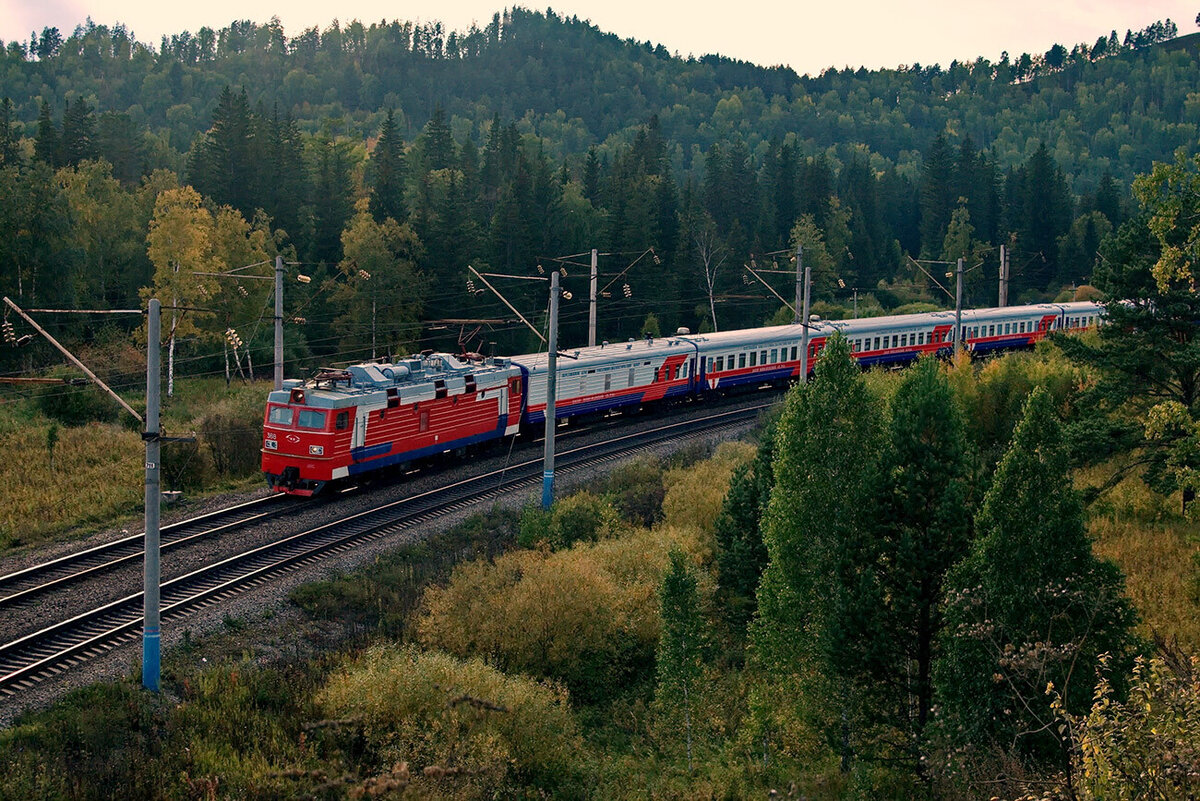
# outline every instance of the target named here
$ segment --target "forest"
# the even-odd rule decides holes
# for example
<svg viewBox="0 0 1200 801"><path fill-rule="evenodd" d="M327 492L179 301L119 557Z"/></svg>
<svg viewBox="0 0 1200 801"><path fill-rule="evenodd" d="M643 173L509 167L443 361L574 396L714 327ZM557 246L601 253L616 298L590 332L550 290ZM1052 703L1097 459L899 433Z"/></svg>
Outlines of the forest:
<svg viewBox="0 0 1200 801"><path fill-rule="evenodd" d="M945 307L945 270L963 258L969 305L994 304L1001 245L1012 263L1011 300L1094 299L1105 305L1104 326L991 361L925 359L905 371L859 371L844 340L833 336L811 381L795 386L748 440L631 462L544 509L494 508L245 614L224 610L215 631L183 630L164 658L162 694L143 693L133 678L96 683L19 717L0 732L0 798L664 798L1193 799L1200 795L1200 566L1195 529L1200 487L1200 258L1200 81L1194 37L1168 21L1034 54L871 71L832 68L814 76L621 39L576 18L515 8L463 33L434 24L337 22L288 37L277 20L180 33L153 45L89 20L67 36L52 28L0 48L0 292L25 308L137 407L145 380L144 301L157 296L169 309L165 431L196 433L165 448L163 483L192 497L257 485L275 259L285 263L286 373L428 347L504 352L536 348L536 340L466 267L488 276L521 313L544 326L544 285L521 279L562 272L564 342L583 341L588 257L600 253L600 338L754 326L791 317L752 271L788 297L798 248L813 269L815 311L827 319ZM140 433L20 318L5 311L1 376L65 381L0 388L0 551L19 557L140 515L144 458ZM64 315L53 310L131 311L129 315Z"/></svg>
<svg viewBox="0 0 1200 801"><path fill-rule="evenodd" d="M685 325L695 331L760 325L780 312L780 304L742 266L788 270L788 255L802 244L813 265L818 311L832 317L947 304L935 262L968 259L967 304L993 304L1000 245L1010 253L1013 301L1050 299L1089 282L1099 243L1129 214L1131 177L1197 141L1200 120L1194 36L1179 37L1172 21L1038 54L873 71L829 69L814 77L713 56L680 57L659 46L620 39L578 19L516 8L466 32L446 32L439 23L337 23L288 37L276 21L173 35L155 46L137 41L125 28L85 23L67 37L53 28L1 48L0 69L0 291L28 308L137 308L150 293L201 310L174 322L181 363L196 371L251 370L269 359L268 286L211 275L285 257L290 271L286 307L289 370L428 346L513 352L535 344L497 297L468 281L467 268L528 277L558 265L575 300L563 309L564 342L584 337L587 256L593 247L601 253L601 337L616 339ZM73 320L54 329L76 344L116 347L133 324ZM546 304L530 282L500 281L498 287L527 316ZM38 344L0 355L9 370L29 369L55 358Z"/></svg>

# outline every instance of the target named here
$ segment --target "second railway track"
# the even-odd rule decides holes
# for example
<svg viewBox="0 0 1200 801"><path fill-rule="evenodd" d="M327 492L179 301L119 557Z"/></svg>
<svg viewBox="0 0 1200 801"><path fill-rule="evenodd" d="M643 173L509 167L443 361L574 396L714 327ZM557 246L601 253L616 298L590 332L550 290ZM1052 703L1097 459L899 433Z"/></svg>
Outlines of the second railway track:
<svg viewBox="0 0 1200 801"><path fill-rule="evenodd" d="M541 459L531 459L408 497L288 536L162 582L162 620L170 623L203 608L247 592L278 577L463 508L498 498L503 494L541 484ZM139 591L0 645L0 696L12 697L46 679L138 637L142 619L142 595ZM559 452L558 473L570 474L648 450L668 440L744 429L769 404L763 403L729 411L719 411ZM255 504L228 509L229 518L207 516L209 529L220 519L231 525L235 519L269 514L287 505ZM62 585L79 580L86 572L77 565L52 580ZM0 577L0 595L13 596L4 583ZM206 527L199 518L184 523ZM122 559L140 558L140 549L132 556L122 555ZM204 536L194 530L181 536Z"/></svg>

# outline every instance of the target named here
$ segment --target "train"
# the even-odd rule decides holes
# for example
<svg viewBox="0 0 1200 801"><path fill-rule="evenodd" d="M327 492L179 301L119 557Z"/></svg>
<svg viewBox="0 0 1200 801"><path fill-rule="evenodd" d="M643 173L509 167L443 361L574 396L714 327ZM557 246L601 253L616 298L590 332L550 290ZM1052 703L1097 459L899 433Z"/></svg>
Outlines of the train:
<svg viewBox="0 0 1200 801"><path fill-rule="evenodd" d="M263 425L262 470L272 491L310 497L335 483L359 480L383 469L403 469L442 454L463 454L546 423L548 354L541 353L502 357L427 352L394 362L369 362L338 369L323 369L307 380L289 380L268 396ZM672 335L558 351L555 418L559 421L579 420L766 386L784 386L800 378L803 326L797 324L691 335L685 328ZM833 321L810 321L807 366L811 372L829 338L838 332L851 344L853 357L862 367L901 366L927 354L950 355L959 337L968 353L979 355L1029 348L1055 331L1080 331L1101 324L1102 307L1092 301L964 310L957 331L954 312L945 311Z"/></svg>

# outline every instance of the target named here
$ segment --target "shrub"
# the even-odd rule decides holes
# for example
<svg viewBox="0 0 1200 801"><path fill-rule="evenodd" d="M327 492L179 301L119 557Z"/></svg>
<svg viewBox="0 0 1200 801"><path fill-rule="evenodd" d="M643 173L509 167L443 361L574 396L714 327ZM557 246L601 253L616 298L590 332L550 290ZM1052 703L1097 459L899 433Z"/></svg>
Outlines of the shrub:
<svg viewBox="0 0 1200 801"><path fill-rule="evenodd" d="M225 477L243 477L251 475L259 469L261 462L260 454L262 431L263 399L253 394L243 394L218 402L201 420L198 427L198 433L212 460L213 466L219 475Z"/></svg>
<svg viewBox="0 0 1200 801"><path fill-rule="evenodd" d="M99 387L89 382L85 385L55 384L44 385L37 393L38 408L47 416L67 426L78 426L93 422L115 422L119 414L126 414L112 397L103 392ZM51 377L72 380L80 378L78 371L61 368L52 372Z"/></svg>
<svg viewBox="0 0 1200 801"><path fill-rule="evenodd" d="M665 488L663 482L664 470L660 461L652 457L637 459L615 470L607 476L602 485L602 492L616 508L624 519L634 524L650 527L661 518Z"/></svg>
<svg viewBox="0 0 1200 801"><path fill-rule="evenodd" d="M618 539L610 539L564 551L519 551L506 554L491 562L478 561L458 566L446 586L427 589L415 628L420 642L461 657L484 656L505 670L516 670L561 680L581 699L592 702L610 698L652 675L654 650L658 636L657 592L671 539L659 533L643 532Z"/></svg>
<svg viewBox="0 0 1200 801"><path fill-rule="evenodd" d="M556 502L548 513L539 507L529 506L522 512L518 543L525 548L544 544L555 550L567 549L579 542L593 542L605 536L610 536L623 528L617 512L608 500L583 490Z"/></svg>
<svg viewBox="0 0 1200 801"><path fill-rule="evenodd" d="M1106 677L1099 681L1090 713L1081 718L1068 718L1074 730L1075 789L1080 800L1100 799L1116 801L1151 798L1169 801L1200 798L1200 659L1176 658L1172 666L1159 656L1149 660L1139 659L1135 666L1128 701L1120 703Z"/></svg>
<svg viewBox="0 0 1200 801"><path fill-rule="evenodd" d="M520 797L522 789L537 789L538 795L583 796L579 764L584 745L570 711L564 690L526 677L508 677L478 659L459 660L442 653L423 653L411 648L384 646L371 648L334 674L316 698L330 718L359 719L367 751L362 760L382 768L403 762L411 763L418 796L469 798Z"/></svg>

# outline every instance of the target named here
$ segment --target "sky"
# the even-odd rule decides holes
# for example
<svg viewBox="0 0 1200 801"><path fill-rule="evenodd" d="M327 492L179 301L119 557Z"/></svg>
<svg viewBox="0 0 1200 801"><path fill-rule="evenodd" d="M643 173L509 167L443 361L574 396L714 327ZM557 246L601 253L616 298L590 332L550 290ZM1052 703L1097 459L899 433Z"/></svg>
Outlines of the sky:
<svg viewBox="0 0 1200 801"><path fill-rule="evenodd" d="M1023 52L1043 53L1054 44L1094 43L1098 36L1116 28L1119 36L1168 17L1177 23L1180 35L1196 32L1195 15L1200 6L1175 0L990 0L843 0L836 2L787 2L783 0L744 0L719 5L711 0L656 2L644 0L567 0L551 6L559 15L576 16L622 38L648 40L682 56L716 53L762 65L786 64L800 73L816 74L828 67L879 67L971 61L980 55L995 61L1006 49L1014 58ZM29 32L55 26L66 35L90 16L97 25L123 24L141 41L157 45L162 35L224 26L243 18L262 23L278 15L289 37L311 27L326 28L336 16L344 23L356 19L366 24L382 20L441 21L450 30L464 30L474 22L483 27L506 0L350 0L337 4L312 0L211 0L184 3L142 0L0 0L0 39L28 41Z"/></svg>

